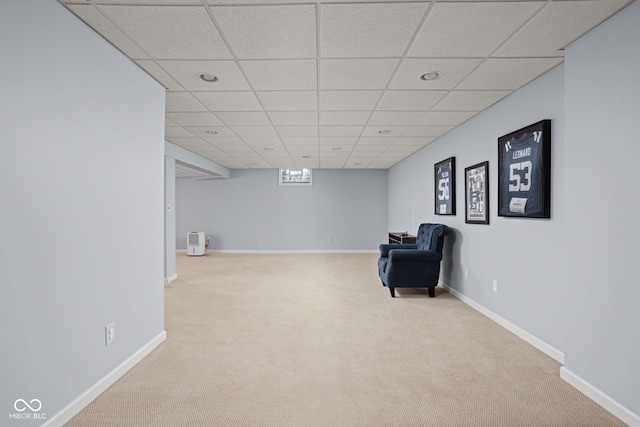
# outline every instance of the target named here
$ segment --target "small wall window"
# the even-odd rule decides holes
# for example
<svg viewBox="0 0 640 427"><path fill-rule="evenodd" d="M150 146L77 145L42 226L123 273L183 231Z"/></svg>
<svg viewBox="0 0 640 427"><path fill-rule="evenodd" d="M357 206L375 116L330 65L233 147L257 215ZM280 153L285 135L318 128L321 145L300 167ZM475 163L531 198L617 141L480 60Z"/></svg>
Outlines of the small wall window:
<svg viewBox="0 0 640 427"><path fill-rule="evenodd" d="M279 185L293 185L297 186L304 185L312 185L312 169L306 168L301 169L279 169Z"/></svg>

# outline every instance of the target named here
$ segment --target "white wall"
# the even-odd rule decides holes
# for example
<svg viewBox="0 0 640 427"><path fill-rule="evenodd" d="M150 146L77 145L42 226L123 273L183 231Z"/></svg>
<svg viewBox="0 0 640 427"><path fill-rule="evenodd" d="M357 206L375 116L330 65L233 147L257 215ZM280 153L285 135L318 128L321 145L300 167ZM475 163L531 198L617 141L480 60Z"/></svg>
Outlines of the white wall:
<svg viewBox="0 0 640 427"><path fill-rule="evenodd" d="M257 169L253 170L232 170L229 180L200 180L178 179L176 186L176 229L178 249L186 249L186 234L190 231L204 231L213 238L209 249L218 250L267 251L315 251L374 250L387 239L387 170L313 170L313 186L294 187L278 186L278 170Z"/></svg>
<svg viewBox="0 0 640 427"><path fill-rule="evenodd" d="M640 73L640 4L635 2L568 48L565 63L546 74L389 170L389 229L410 228L414 211L417 222L440 222L450 225L456 231L448 238L441 280L468 300L544 344L557 359L566 362L562 376L630 425L640 425L640 370L636 365L640 357L640 313L637 309L640 293L635 267L637 263L636 242L640 240L640 232L636 224L640 203L633 185L633 177L640 154L636 129L640 91L637 77ZM552 119L552 197L551 220L497 217L497 137L543 119ZM490 225L464 224L464 168L485 160L490 162ZM433 164L451 156L457 160L457 216L450 217L433 215ZM492 280L498 280L498 293L492 291Z"/></svg>
<svg viewBox="0 0 640 427"><path fill-rule="evenodd" d="M0 421L3 426L30 426L42 424L42 420L10 418L17 399L42 401L39 415L58 424L64 420L56 415L149 343L164 335L163 282L163 227L164 89L58 3L48 0L3 0L0 4L0 94L0 254L2 278L0 289ZM105 347L104 328L109 322L116 322L116 341Z"/></svg>
<svg viewBox="0 0 640 427"><path fill-rule="evenodd" d="M638 140L638 121L640 114L640 2L635 2L610 20L570 46L566 52L566 156L564 161L566 185L565 214L572 220L566 223L565 266L564 281L570 292L565 302L566 354L566 368L640 416L640 322L637 248L640 237L638 218L640 207L639 191L635 184L640 156Z"/></svg>

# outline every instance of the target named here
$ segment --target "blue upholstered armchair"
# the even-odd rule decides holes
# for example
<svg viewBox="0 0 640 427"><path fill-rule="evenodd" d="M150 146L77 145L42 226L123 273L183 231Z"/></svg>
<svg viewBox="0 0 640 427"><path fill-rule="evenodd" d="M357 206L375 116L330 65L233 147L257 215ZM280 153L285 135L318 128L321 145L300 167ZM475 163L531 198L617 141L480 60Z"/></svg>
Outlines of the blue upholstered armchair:
<svg viewBox="0 0 640 427"><path fill-rule="evenodd" d="M395 287L413 287L428 288L429 297L435 297L435 288L438 283L444 238L449 232L447 225L424 223L419 226L415 244L381 244L378 265L379 275L384 286L388 287L392 297L395 297Z"/></svg>

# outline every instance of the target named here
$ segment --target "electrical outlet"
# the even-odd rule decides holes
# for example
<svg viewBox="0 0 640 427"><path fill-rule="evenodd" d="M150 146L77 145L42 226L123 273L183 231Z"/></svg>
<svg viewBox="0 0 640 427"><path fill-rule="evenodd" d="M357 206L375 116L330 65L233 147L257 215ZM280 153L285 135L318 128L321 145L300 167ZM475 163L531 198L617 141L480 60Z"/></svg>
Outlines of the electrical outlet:
<svg viewBox="0 0 640 427"><path fill-rule="evenodd" d="M115 322L109 324L105 326L105 345L108 345L115 340Z"/></svg>
<svg viewBox="0 0 640 427"><path fill-rule="evenodd" d="M493 292L498 292L498 284L497 280L493 280Z"/></svg>

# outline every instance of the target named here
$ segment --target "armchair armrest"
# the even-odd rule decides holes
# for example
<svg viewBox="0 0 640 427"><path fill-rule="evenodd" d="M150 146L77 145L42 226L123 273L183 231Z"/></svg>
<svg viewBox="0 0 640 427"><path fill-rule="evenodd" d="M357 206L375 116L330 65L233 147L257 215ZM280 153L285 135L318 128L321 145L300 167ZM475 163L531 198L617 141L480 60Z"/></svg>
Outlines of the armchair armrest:
<svg viewBox="0 0 640 427"><path fill-rule="evenodd" d="M388 255L390 250L405 249L409 249L416 250L418 245L414 244L381 244L379 248L380 250L380 256L382 257L386 257L390 256Z"/></svg>
<svg viewBox="0 0 640 427"><path fill-rule="evenodd" d="M436 251L409 249L399 249L391 248L388 253L389 253L388 258L389 256L391 262L403 261L418 262L440 262L442 259L442 254Z"/></svg>

